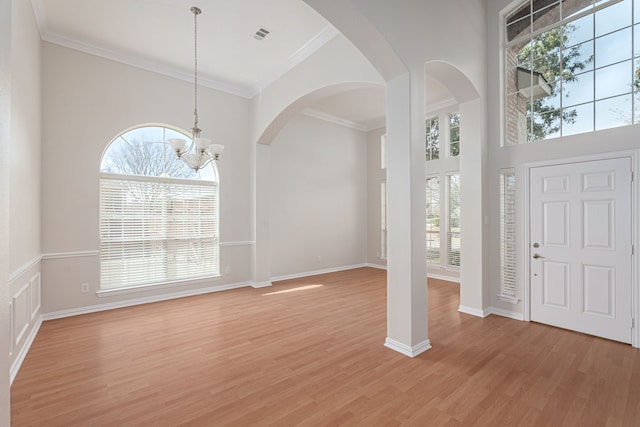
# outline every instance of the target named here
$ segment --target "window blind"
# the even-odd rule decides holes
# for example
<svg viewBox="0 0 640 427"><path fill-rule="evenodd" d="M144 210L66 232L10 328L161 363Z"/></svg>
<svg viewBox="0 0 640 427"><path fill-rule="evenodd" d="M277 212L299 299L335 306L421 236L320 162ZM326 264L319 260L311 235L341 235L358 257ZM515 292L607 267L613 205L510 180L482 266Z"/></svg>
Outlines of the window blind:
<svg viewBox="0 0 640 427"><path fill-rule="evenodd" d="M508 171L503 171L500 176L500 247L501 295L507 297L516 298L516 273L515 228L515 173L510 170Z"/></svg>
<svg viewBox="0 0 640 427"><path fill-rule="evenodd" d="M426 260L428 265L440 265L440 182L439 177L431 177L426 179Z"/></svg>
<svg viewBox="0 0 640 427"><path fill-rule="evenodd" d="M448 196L447 253L447 266L454 267L460 267L460 190L460 178L459 174L448 175Z"/></svg>
<svg viewBox="0 0 640 427"><path fill-rule="evenodd" d="M217 276L219 272L218 199L218 186L217 182L122 175L103 174L100 181L100 257L101 289L109 289Z"/></svg>

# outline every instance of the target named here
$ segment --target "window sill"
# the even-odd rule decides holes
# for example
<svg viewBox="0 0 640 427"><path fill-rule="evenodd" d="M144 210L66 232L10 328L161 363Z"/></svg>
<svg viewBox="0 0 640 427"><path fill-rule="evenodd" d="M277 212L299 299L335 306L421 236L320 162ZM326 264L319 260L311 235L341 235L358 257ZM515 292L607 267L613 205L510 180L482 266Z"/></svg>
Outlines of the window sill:
<svg viewBox="0 0 640 427"><path fill-rule="evenodd" d="M96 292L96 295L100 298L135 293L151 291L159 289L173 288L179 286L203 284L210 282L212 280L218 280L223 276L219 274L217 275L194 279L181 280L169 282L165 282L127 287L123 287L110 289L102 289Z"/></svg>

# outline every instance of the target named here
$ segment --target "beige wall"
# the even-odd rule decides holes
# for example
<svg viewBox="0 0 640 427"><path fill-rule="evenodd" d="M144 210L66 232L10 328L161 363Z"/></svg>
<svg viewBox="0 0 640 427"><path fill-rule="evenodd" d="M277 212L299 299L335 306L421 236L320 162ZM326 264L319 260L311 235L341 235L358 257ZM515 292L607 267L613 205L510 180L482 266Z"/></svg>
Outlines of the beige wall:
<svg viewBox="0 0 640 427"><path fill-rule="evenodd" d="M78 309L206 288L248 283L250 279L251 249L250 208L248 100L205 88L199 90L200 125L204 134L225 145L225 152L219 164L221 201L220 214L221 236L221 271L224 275L220 279L196 282L132 294L99 298L95 293L99 288L98 232L99 206L99 165L103 151L113 138L130 127L148 123L164 123L188 130L192 124L192 84L44 42L43 47L43 150L42 226L43 266L43 312L48 313ZM90 293L81 293L82 283L89 283Z"/></svg>
<svg viewBox="0 0 640 427"><path fill-rule="evenodd" d="M277 277L363 264L366 262L367 216L367 179L366 160L367 154L366 133L301 115L297 115L276 137L270 147L271 164L269 189L270 195L270 241L271 275Z"/></svg>
<svg viewBox="0 0 640 427"><path fill-rule="evenodd" d="M381 138L386 132L385 128L379 128L371 131L367 133L367 234L367 262L372 265L381 266L386 267L386 257L382 259L382 243L381 214L382 210L381 203L381 184L386 178L386 170L381 169Z"/></svg>

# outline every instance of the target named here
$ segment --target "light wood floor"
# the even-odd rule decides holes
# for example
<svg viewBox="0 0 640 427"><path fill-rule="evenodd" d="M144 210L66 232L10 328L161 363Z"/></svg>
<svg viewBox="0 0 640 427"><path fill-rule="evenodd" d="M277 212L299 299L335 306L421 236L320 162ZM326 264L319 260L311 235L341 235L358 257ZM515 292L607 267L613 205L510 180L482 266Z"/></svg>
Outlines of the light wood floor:
<svg viewBox="0 0 640 427"><path fill-rule="evenodd" d="M629 346L547 326L491 316L484 319L458 313L458 285L434 280L429 281L430 338L433 348L412 360L382 346L386 335L386 289L384 271L366 268L276 283L272 288L235 290L45 322L11 389L13 426L226 426L313 426L328 425L389 426L400 425L431 426L505 425L640 426L640 351Z"/></svg>

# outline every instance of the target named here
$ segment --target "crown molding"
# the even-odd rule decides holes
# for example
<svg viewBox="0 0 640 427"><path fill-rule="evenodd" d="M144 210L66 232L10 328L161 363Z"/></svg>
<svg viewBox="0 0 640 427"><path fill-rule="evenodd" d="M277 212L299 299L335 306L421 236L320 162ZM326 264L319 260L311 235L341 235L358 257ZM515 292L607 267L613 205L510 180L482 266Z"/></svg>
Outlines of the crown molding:
<svg viewBox="0 0 640 427"><path fill-rule="evenodd" d="M301 112L303 115L311 117L331 123L364 132L368 132L369 128L361 124L351 121L329 114L313 109L307 108Z"/></svg>
<svg viewBox="0 0 640 427"><path fill-rule="evenodd" d="M61 34L50 31L47 19L46 9L43 0L31 0L33 10L42 40L51 43L142 69L192 83L194 79L192 74L176 68L145 60L140 57L126 54L71 38ZM199 85L248 99L252 98L310 56L336 36L339 32L335 27L328 25L288 58L284 63L270 71L265 77L254 85L242 86L200 76L198 80Z"/></svg>
<svg viewBox="0 0 640 427"><path fill-rule="evenodd" d="M40 35L44 41L121 63L145 70L192 83L194 79L193 75L173 67L169 67L155 62L145 60L136 56L132 56L84 42L54 33L48 32ZM224 92L246 98L251 98L251 91L245 88L201 76L199 76L198 82L199 86L206 87Z"/></svg>
<svg viewBox="0 0 640 427"><path fill-rule="evenodd" d="M451 107L458 104L458 100L453 97L449 97L435 103L430 104L426 106L426 114L428 114Z"/></svg>
<svg viewBox="0 0 640 427"><path fill-rule="evenodd" d="M46 9L42 0L31 0L32 7L37 25L40 33L41 37L48 32L48 22L46 18L47 14L46 13Z"/></svg>
<svg viewBox="0 0 640 427"><path fill-rule="evenodd" d="M356 122L344 119L340 117L309 108L302 110L301 114L331 123L364 132L368 132L377 129L382 128L386 126L386 118L382 118L370 121L366 124Z"/></svg>
<svg viewBox="0 0 640 427"><path fill-rule="evenodd" d="M381 117L383 118L373 120L368 122L366 126L368 132L369 131L387 127L386 126L386 117Z"/></svg>
<svg viewBox="0 0 640 427"><path fill-rule="evenodd" d="M295 52L283 63L269 72L264 78L255 84L251 91L252 97L258 94L263 90L274 82L279 79L322 47L336 36L339 32L336 28L331 25L327 25L322 30Z"/></svg>

